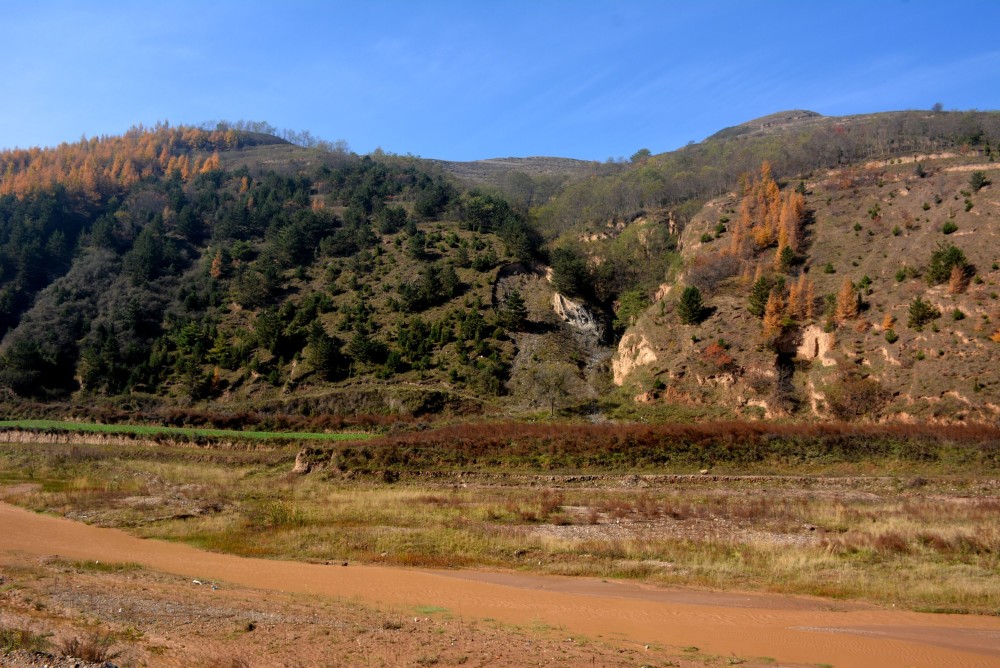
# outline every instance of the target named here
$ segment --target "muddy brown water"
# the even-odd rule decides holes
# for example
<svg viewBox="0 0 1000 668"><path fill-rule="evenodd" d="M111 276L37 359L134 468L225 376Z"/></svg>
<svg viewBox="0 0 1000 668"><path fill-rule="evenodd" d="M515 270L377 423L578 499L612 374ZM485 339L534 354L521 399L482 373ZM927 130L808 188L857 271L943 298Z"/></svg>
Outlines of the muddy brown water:
<svg viewBox="0 0 1000 668"><path fill-rule="evenodd" d="M1000 617L916 613L802 597L665 589L628 582L470 571L431 571L373 566L322 565L248 558L203 551L181 544L136 538L116 529L101 528L34 513L0 502L0 558L11 552L113 562L135 562L154 570L198 579L279 591L325 595L411 610L416 606L439 606L464 617L487 618L524 626L544 624L569 634L597 637L634 646L653 644L682 648L694 646L706 653L747 658L771 657L780 663L867 667L1000 667Z"/></svg>

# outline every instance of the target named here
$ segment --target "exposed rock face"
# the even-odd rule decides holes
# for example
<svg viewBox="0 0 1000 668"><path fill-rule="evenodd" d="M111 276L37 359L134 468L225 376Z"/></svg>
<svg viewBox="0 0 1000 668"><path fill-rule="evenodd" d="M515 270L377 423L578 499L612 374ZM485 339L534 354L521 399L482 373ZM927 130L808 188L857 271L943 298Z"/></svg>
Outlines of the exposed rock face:
<svg viewBox="0 0 1000 668"><path fill-rule="evenodd" d="M812 325L801 331L801 340L795 352L796 358L807 360L818 360L824 366L832 366L837 363L829 354L834 344L834 338L832 333L825 333L818 325Z"/></svg>
<svg viewBox="0 0 1000 668"><path fill-rule="evenodd" d="M613 378L616 385L622 385L625 379L636 367L657 361L657 356L645 336L628 331L622 338L619 344L617 353L612 362Z"/></svg>
<svg viewBox="0 0 1000 668"><path fill-rule="evenodd" d="M328 448L320 447L304 447L297 453L292 473L294 474L303 475L324 469L331 461L331 452Z"/></svg>
<svg viewBox="0 0 1000 668"><path fill-rule="evenodd" d="M602 338L604 333L603 326L586 307L573 301L558 293L553 293L552 305L555 313L572 327L582 333L593 336L598 339Z"/></svg>
<svg viewBox="0 0 1000 668"><path fill-rule="evenodd" d="M308 452L305 450L300 450L296 456L295 463L291 473L303 475L309 473L312 467L311 463L307 459Z"/></svg>

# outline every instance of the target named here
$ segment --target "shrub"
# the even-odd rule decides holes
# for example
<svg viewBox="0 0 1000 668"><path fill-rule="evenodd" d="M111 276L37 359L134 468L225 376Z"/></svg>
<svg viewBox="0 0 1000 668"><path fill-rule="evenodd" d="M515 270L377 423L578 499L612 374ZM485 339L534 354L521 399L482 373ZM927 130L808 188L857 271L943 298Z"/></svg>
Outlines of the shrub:
<svg viewBox="0 0 1000 668"><path fill-rule="evenodd" d="M705 254L695 257L687 273L687 282L698 287L702 291L710 292L717 285L726 279L739 273L740 269L740 262L738 258L729 254Z"/></svg>
<svg viewBox="0 0 1000 668"><path fill-rule="evenodd" d="M733 356L726 352L726 347L718 343L709 343L701 353L702 359L714 366L720 369L727 369L731 368L734 361Z"/></svg>
<svg viewBox="0 0 1000 668"><path fill-rule="evenodd" d="M984 172L980 170L975 170L970 176L969 183L973 191L977 192L990 183Z"/></svg>
<svg viewBox="0 0 1000 668"><path fill-rule="evenodd" d="M919 296L914 298L909 307L908 314L908 326L917 331L922 331L923 327L941 315L940 311L929 302L924 300Z"/></svg>
<svg viewBox="0 0 1000 668"><path fill-rule="evenodd" d="M892 329L887 329L885 332L885 338L887 342L891 344L896 342L899 337L897 333Z"/></svg>
<svg viewBox="0 0 1000 668"><path fill-rule="evenodd" d="M950 294L960 294L966 291L968 284L968 276L964 270L958 266L953 266L949 277L948 290Z"/></svg>
<svg viewBox="0 0 1000 668"><path fill-rule="evenodd" d="M951 234L958 230L958 226L954 222L949 220L949 221L945 222L942 228L942 232L947 235Z"/></svg>
<svg viewBox="0 0 1000 668"><path fill-rule="evenodd" d="M962 310L957 308L952 311L952 319L955 321L959 321L965 319L966 316Z"/></svg>
<svg viewBox="0 0 1000 668"><path fill-rule="evenodd" d="M110 635L104 635L95 632L83 639L75 637L64 640L60 645L60 649L65 655L90 662L99 663L104 663L116 657L117 653L110 651L114 638Z"/></svg>
<svg viewBox="0 0 1000 668"><path fill-rule="evenodd" d="M892 232L893 236L900 236L902 231L900 227L898 225L893 227Z"/></svg>
<svg viewBox="0 0 1000 668"><path fill-rule="evenodd" d="M629 327L634 325L639 316L650 306L650 300L643 290L630 290L621 294L613 325L615 332L623 332ZM526 307L521 322L527 318L527 312ZM518 291L511 291L515 293L519 295Z"/></svg>
<svg viewBox="0 0 1000 668"><path fill-rule="evenodd" d="M970 269L963 251L950 243L943 243L933 252L926 273L927 280L932 285L940 284L950 279L953 266L958 267L968 272Z"/></svg>
<svg viewBox="0 0 1000 668"><path fill-rule="evenodd" d="M864 417L875 417L881 412L891 397L891 393L875 380L871 378L862 378L854 374L843 374L838 381L826 394L831 411L837 419L852 420Z"/></svg>
<svg viewBox="0 0 1000 668"><path fill-rule="evenodd" d="M832 263L829 262L825 264L823 268L823 272L827 274L832 274L836 271Z"/></svg>
<svg viewBox="0 0 1000 668"><path fill-rule="evenodd" d="M0 652L11 652L19 650L23 650L40 653L49 650L50 644L45 636L36 634L26 630L0 626Z"/></svg>
<svg viewBox="0 0 1000 668"><path fill-rule="evenodd" d="M706 232L701 235L700 240L703 243L708 243L712 242L715 238L712 234Z"/></svg>

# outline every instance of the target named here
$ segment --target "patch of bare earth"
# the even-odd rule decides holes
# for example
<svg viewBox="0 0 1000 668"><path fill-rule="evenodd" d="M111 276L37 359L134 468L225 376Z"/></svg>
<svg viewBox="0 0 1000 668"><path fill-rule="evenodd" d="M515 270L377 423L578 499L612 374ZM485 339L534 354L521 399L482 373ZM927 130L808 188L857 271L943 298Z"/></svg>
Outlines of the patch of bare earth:
<svg viewBox="0 0 1000 668"><path fill-rule="evenodd" d="M137 568L99 572L100 565L60 559L6 556L0 568L0 629L22 629L46 638L47 647L41 651L0 649L0 665L15 668L42 666L88 668L101 665L229 668L260 666L524 666L566 665L635 666L644 664L686 666L705 665L704 658L674 657L660 648L617 647L570 634L564 630L538 624L519 628L488 621L468 621L436 608L389 609L366 606L355 601L300 594L288 594L199 581ZM108 662L85 661L65 654L74 640L94 642L94 638L107 643Z"/></svg>

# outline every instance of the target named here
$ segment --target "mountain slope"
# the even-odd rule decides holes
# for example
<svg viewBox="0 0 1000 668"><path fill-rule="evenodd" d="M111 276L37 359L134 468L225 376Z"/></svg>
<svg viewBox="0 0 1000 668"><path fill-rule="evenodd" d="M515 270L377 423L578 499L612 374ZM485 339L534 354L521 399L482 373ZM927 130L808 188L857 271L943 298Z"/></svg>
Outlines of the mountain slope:
<svg viewBox="0 0 1000 668"><path fill-rule="evenodd" d="M803 183L807 213L803 240L790 266L776 268L776 244L734 254L733 235L744 197L734 192L711 201L691 221L680 240L685 268L668 296L657 302L623 338L615 361L616 379L650 402L674 401L726 405L734 414L942 420L995 420L1000 413L1000 378L995 371L1000 360L1000 201L994 184L975 189L973 173L1000 183L1000 170L984 156L971 151L965 155L896 159L815 174ZM760 277L786 283L780 297L787 303L775 332L765 332L767 322L749 312L752 288ZM680 289L696 285L713 311L699 324L684 325L677 320ZM814 296L811 316L788 312L789 290L801 279L810 281ZM911 315L917 302L927 304L928 319L921 324ZM961 258L960 270L948 265L947 258ZM792 191L798 181L790 180L784 190Z"/></svg>

